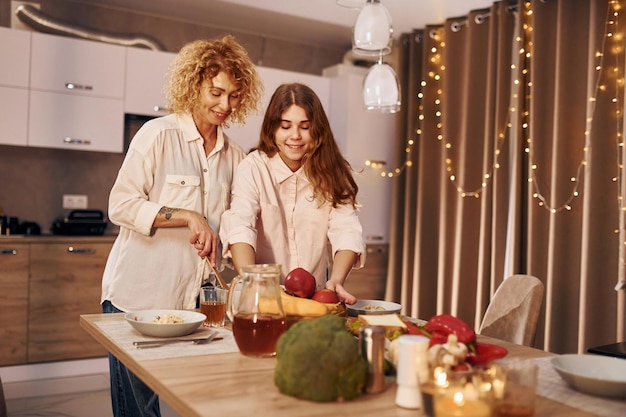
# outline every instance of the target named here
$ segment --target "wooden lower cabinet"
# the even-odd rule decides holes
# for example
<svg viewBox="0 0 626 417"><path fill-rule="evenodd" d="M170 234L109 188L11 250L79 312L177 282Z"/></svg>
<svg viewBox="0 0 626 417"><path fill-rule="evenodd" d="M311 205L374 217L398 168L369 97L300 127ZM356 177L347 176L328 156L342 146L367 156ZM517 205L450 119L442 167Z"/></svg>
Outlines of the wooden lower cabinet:
<svg viewBox="0 0 626 417"><path fill-rule="evenodd" d="M29 244L5 244L0 241L0 366L23 364L27 359L27 328L28 306L29 248Z"/></svg>
<svg viewBox="0 0 626 417"><path fill-rule="evenodd" d="M112 243L84 242L75 243L34 243L30 245L30 276L29 285L27 362L32 363L106 356L106 351L79 326L79 318L80 314L100 313L101 280L105 265Z"/></svg>
<svg viewBox="0 0 626 417"><path fill-rule="evenodd" d="M384 299L387 277L388 255L388 244L373 244L367 246L367 254L365 266L361 269L352 270L346 280L344 287L349 292L359 299L373 299L380 300Z"/></svg>

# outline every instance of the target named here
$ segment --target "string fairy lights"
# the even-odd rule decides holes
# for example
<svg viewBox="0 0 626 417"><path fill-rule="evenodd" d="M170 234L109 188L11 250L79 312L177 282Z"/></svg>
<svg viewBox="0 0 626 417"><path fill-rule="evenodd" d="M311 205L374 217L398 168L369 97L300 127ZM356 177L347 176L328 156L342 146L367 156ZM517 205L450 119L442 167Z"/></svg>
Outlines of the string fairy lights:
<svg viewBox="0 0 626 417"><path fill-rule="evenodd" d="M442 102L443 98L442 79L445 73L445 40L443 28L431 29L430 36L433 41L428 53L428 61L429 67L426 72L426 78L421 81L422 90L430 83L435 94L429 99L434 106L434 112L425 113L424 97L423 90L419 92L417 98L417 120L419 124L414 133L418 139L423 133L423 127L427 117L435 117L430 121L436 129L435 136L437 141L441 142L444 154L446 175L461 198L469 197L478 198L487 187L500 167L501 150L512 129L519 129L528 161L527 181L532 190L532 197L539 205L553 214L572 210L573 201L580 196L583 184L581 180L587 161L590 144L592 123L599 92L606 94L609 89L613 90L610 95L616 118L617 174L613 179L617 184L621 212L626 212L626 199L622 195L622 185L626 180L622 161L624 156L623 127L624 63L624 36L619 25L619 18L623 0L608 0L607 16L604 37L601 48L595 55L596 85L588 99L588 105L584 144L581 159L574 173L569 179L571 190L561 202L555 202L541 189L538 177L541 171L535 155L533 140L530 134L531 130L530 104L533 88L530 71L533 54L533 12L531 1L524 2L520 15L521 23L519 32L516 39L518 46L517 57L511 65L512 78L510 107L502 128L495 135L491 166L481 175L481 182L472 188L461 186L454 167L459 163L452 157L453 144L443 135L444 116ZM366 165L379 170L381 176L391 178L398 175L407 167L412 166L411 155L415 141L412 137L407 140L405 147L406 158L401 166L392 170L383 171L384 165L373 161L366 161ZM607 55L615 57L615 64L611 67L604 61ZM603 75L613 82L613 88L601 82Z"/></svg>
<svg viewBox="0 0 626 417"><path fill-rule="evenodd" d="M571 191L568 197L560 205L549 205L550 199L541 192L537 178L538 166L535 162L532 138L525 134L527 146L525 150L528 154L530 167L528 181L533 185L533 198L537 200L539 205L554 213L572 210L572 201L580 195L580 189L583 184L581 180L591 147L591 131L599 92L608 92L608 86L602 83L603 76L613 80L614 85L611 100L616 118L616 137L618 174L613 179L618 185L618 201L623 212L623 208L622 185L621 187L623 164L621 164L623 148L623 110L624 62L619 57L624 51L624 38L619 26L619 13L622 7L621 0L608 0L608 4L605 30L601 49L595 53L596 84L592 94L588 99L588 104L583 155L575 173L569 180L572 184ZM527 59L530 60L532 48L532 10L527 2L524 17L525 51L520 50L520 54L527 53ZM615 65L610 67L604 62L608 51L615 59ZM532 84L528 81L526 95L527 101L530 102ZM524 129L528 132L527 126L531 121L526 118L523 122ZM525 118L529 112L525 111Z"/></svg>
<svg viewBox="0 0 626 417"><path fill-rule="evenodd" d="M597 52L596 56L599 62L595 69L599 72L602 68L602 59L608 51L615 59L615 63L613 67L609 67L606 72L615 89L611 99L614 109L616 123L615 130L616 134L615 141L617 151L616 156L617 174L612 180L617 183L618 195L618 203L620 212L626 212L623 193L624 173L624 145L623 130L624 116L623 112L624 80L625 73L624 62L624 34L619 25L619 19L622 8L621 0L610 0L607 15L607 20L605 34L605 38L608 42L603 43L603 49ZM607 86L601 83L600 77L598 77L597 91L607 91Z"/></svg>

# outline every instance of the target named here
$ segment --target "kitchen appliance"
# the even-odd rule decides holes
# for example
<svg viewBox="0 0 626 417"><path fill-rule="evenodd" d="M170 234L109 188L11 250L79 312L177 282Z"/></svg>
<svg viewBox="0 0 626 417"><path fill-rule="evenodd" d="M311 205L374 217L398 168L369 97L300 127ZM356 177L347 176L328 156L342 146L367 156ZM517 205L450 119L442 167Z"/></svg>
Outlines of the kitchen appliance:
<svg viewBox="0 0 626 417"><path fill-rule="evenodd" d="M19 229L19 219L16 217L14 217L3 215L0 218L0 235L10 235L19 234L18 227Z"/></svg>
<svg viewBox="0 0 626 417"><path fill-rule="evenodd" d="M65 217L60 217L53 221L51 228L52 234L63 235L102 235L106 229L107 223L103 212L99 210L87 209L83 209L79 210L73 210Z"/></svg>
<svg viewBox="0 0 626 417"><path fill-rule="evenodd" d="M35 222L27 221L25 221L19 224L21 225L18 228L18 234L25 235L40 235L41 233L41 229L39 225Z"/></svg>

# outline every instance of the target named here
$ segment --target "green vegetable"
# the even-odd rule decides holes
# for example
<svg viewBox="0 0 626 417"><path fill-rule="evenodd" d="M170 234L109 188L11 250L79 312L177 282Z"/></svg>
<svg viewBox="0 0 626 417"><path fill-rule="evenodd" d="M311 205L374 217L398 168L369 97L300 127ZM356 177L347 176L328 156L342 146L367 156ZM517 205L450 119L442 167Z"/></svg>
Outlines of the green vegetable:
<svg viewBox="0 0 626 417"><path fill-rule="evenodd" d="M276 385L282 393L299 398L317 402L326 402L338 400L351 400L362 394L367 383L368 373L368 364L365 358L361 355L358 341L346 328L345 319L334 315L325 315L315 319L297 322L279 338L276 346L277 362L274 378Z"/></svg>

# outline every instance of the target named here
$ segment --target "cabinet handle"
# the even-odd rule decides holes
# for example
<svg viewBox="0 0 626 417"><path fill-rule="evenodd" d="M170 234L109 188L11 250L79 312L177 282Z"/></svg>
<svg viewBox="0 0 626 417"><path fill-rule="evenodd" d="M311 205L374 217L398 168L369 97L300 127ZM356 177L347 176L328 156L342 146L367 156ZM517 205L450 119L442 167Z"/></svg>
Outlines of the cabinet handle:
<svg viewBox="0 0 626 417"><path fill-rule="evenodd" d="M93 90L93 87L89 85L83 85L69 82L65 84L66 89L75 90L82 90L89 91Z"/></svg>
<svg viewBox="0 0 626 417"><path fill-rule="evenodd" d="M69 137L66 137L63 139L63 143L66 144L86 145L90 145L91 144L91 140L73 138Z"/></svg>
<svg viewBox="0 0 626 417"><path fill-rule="evenodd" d="M18 254L18 250L16 249L1 249L0 251L0 255L16 255Z"/></svg>
<svg viewBox="0 0 626 417"><path fill-rule="evenodd" d="M83 254L95 254L96 250L92 248L81 248L69 246L67 250L68 253Z"/></svg>
<svg viewBox="0 0 626 417"><path fill-rule="evenodd" d="M373 248L368 247L367 250L366 248L367 253L385 253L386 251L386 249L381 247Z"/></svg>
<svg viewBox="0 0 626 417"><path fill-rule="evenodd" d="M163 106L157 105L156 104L153 108L154 111L159 112L166 112L167 110L167 108Z"/></svg>

